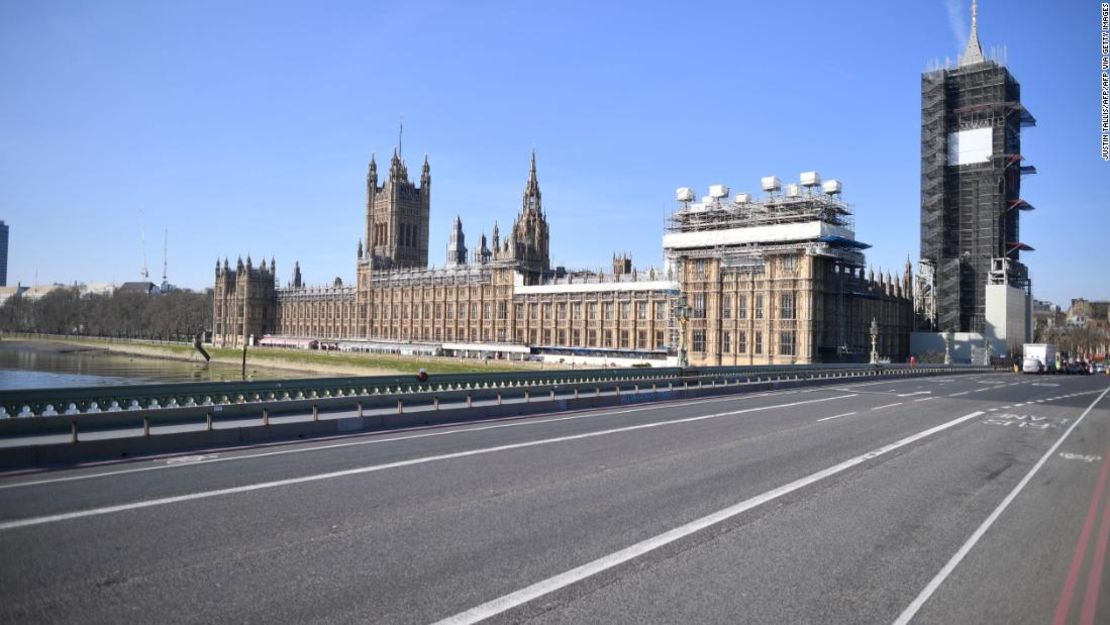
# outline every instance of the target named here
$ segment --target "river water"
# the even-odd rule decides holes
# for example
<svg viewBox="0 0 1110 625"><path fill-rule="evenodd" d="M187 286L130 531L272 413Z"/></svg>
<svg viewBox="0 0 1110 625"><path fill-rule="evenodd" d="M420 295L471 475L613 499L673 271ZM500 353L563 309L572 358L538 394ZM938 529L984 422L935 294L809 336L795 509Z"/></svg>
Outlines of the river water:
<svg viewBox="0 0 1110 625"><path fill-rule="evenodd" d="M0 344L0 390L156 383L217 381L242 381L241 366L214 363L206 365L198 353L195 361L180 361L116 354L95 348L47 342L3 340ZM311 377L312 373L251 367L248 361L248 379L263 379Z"/></svg>

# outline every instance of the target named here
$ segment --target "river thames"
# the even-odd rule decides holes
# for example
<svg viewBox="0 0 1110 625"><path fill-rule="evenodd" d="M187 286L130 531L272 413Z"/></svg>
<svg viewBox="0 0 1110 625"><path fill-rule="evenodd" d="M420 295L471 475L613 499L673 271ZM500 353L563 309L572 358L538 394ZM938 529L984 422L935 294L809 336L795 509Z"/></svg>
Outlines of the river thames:
<svg viewBox="0 0 1110 625"><path fill-rule="evenodd" d="M0 341L0 390L178 382L237 381L242 379L241 366L215 363L206 364L199 354L191 361L162 359L111 353L99 348L76 345L27 341ZM248 361L248 379L263 379L313 377L313 373L251 367Z"/></svg>

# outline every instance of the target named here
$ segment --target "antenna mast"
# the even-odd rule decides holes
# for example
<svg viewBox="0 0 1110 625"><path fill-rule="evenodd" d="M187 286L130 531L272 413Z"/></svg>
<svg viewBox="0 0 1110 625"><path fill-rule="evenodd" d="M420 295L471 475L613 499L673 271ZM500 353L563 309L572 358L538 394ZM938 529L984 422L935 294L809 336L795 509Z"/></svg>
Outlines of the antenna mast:
<svg viewBox="0 0 1110 625"><path fill-rule="evenodd" d="M167 272L168 262L167 258L168 246L168 228L164 230L164 238L163 261L163 268L162 283L163 285L167 284Z"/></svg>

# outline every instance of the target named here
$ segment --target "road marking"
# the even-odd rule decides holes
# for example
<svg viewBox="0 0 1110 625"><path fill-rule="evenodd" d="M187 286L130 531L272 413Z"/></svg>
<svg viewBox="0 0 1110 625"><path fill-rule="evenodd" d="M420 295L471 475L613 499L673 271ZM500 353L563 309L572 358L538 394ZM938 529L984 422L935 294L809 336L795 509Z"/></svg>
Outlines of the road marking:
<svg viewBox="0 0 1110 625"><path fill-rule="evenodd" d="M1086 553L1086 548L1098 510L1110 466L1110 462L1104 462L1101 467L1092 498L1069 570L1054 613L1053 625L1065 625L1075 588Z"/></svg>
<svg viewBox="0 0 1110 625"><path fill-rule="evenodd" d="M936 575L896 619L893 625L907 625L916 614L958 565L1039 470L1055 452L1068 436L1110 390L1108 386L1087 408L1082 414L1057 440L998 506L976 530Z"/></svg>
<svg viewBox="0 0 1110 625"><path fill-rule="evenodd" d="M863 463L980 416L982 412L976 411L886 445L733 505L575 568L523 588L437 622L435 625L459 625L476 623L494 616L646 554L702 530L730 519L740 514Z"/></svg>
<svg viewBox="0 0 1110 625"><path fill-rule="evenodd" d="M898 394L897 397L908 397L925 394L931 394L931 391L918 391L914 392L902 394Z"/></svg>
<svg viewBox="0 0 1110 625"><path fill-rule="evenodd" d="M937 398L935 397L928 397L926 398L922 398L914 400L916 402L922 402L929 401Z"/></svg>
<svg viewBox="0 0 1110 625"><path fill-rule="evenodd" d="M682 424L735 415L823 402L854 397L858 395L851 394L772 405L635 425L537 440L416 458L325 473L285 479L148 500L4 522L0 523L0 531L22 527L75 519L240 493L356 475L441 461L570 441L579 440L664 426Z"/></svg>
<svg viewBox="0 0 1110 625"><path fill-rule="evenodd" d="M964 392L954 393L949 395L949 397L955 397L965 395L970 393L972 391L962 391Z"/></svg>
<svg viewBox="0 0 1110 625"><path fill-rule="evenodd" d="M1094 463L1104 458L1100 455L1095 454L1085 455L1067 452L1062 452L1058 455L1065 460L1077 460L1089 463Z"/></svg>
<svg viewBox="0 0 1110 625"><path fill-rule="evenodd" d="M1102 575L1108 542L1110 538L1110 498L1107 498L1103 511L1097 539L1093 554L1093 559L1089 568L1086 588L1081 608L1079 625L1094 625Z"/></svg>
<svg viewBox="0 0 1110 625"><path fill-rule="evenodd" d="M902 405L903 402L896 402L898 403L894 403L876 407L872 408L872 410L878 410L895 406Z"/></svg>
<svg viewBox="0 0 1110 625"><path fill-rule="evenodd" d="M512 421L506 423L504 418L473 421L467 423L449 424L452 429L383 438L364 439L330 444L219 457L204 459L203 464L254 459L293 454L402 441L461 434L513 427L518 427L617 415L637 412L756 398L796 394L796 389L787 391L771 392L673 403L669 402L623 409L598 412L591 411L559 417L544 418L540 415L523 420L517 417L511 417ZM122 475L196 465L201 462L182 462L170 463L172 458L161 464L110 471L12 483L0 483L0 490ZM493 424L474 427L454 427L491 422Z"/></svg>
<svg viewBox="0 0 1110 625"><path fill-rule="evenodd" d="M170 458L164 461L166 465L193 463L203 462L216 459L219 456L215 454L206 454L202 455L192 455Z"/></svg>
<svg viewBox="0 0 1110 625"><path fill-rule="evenodd" d="M817 420L817 422L821 422L842 417L849 416L857 414L856 412L849 412L833 416L822 418Z"/></svg>

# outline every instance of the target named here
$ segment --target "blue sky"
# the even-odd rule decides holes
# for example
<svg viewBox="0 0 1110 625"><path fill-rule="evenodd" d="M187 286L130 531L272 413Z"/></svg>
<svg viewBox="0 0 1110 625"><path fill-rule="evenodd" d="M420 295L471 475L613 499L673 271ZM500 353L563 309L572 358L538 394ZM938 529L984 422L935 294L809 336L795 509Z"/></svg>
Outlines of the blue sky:
<svg viewBox="0 0 1110 625"><path fill-rule="evenodd" d="M871 264L896 270L918 255L920 75L931 59L957 58L971 20L966 2L596 2L46 2L13 0L0 4L0 215L12 228L8 283L138 280L143 229L151 276L160 279L163 231L169 230L169 279L192 289L210 286L216 257L276 257L283 283L298 259L308 282L352 279L363 224L365 172L371 151L386 161L397 140L398 118L404 115L404 153L414 174L426 151L432 166L431 261L443 264L449 225L459 213L472 243L497 220L505 230L517 213L531 149L537 149L540 181L551 229L553 262L571 267L607 267L612 252L631 252L637 266L661 265L661 232L676 187L728 183L734 191L756 191L764 174L792 180L805 169L842 180ZM1071 297L1110 298L1110 279L1104 271L1110 251L1110 165L1099 158L1098 1L985 0L978 10L983 49L1006 46L1008 66L1022 84L1024 102L1039 123L1023 135L1023 154L1040 172L1024 180L1022 195L1038 209L1023 216L1022 239L1038 250L1023 257L1033 274L1035 296L1066 304Z"/></svg>

